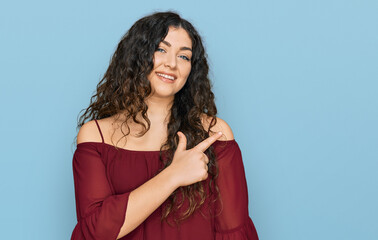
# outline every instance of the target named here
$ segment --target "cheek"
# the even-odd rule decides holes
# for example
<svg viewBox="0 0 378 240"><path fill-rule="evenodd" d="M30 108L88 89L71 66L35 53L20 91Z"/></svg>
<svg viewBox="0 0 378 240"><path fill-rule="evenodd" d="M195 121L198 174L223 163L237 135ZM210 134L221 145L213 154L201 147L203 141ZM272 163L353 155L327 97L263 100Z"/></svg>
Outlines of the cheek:
<svg viewBox="0 0 378 240"><path fill-rule="evenodd" d="M162 58L158 53L155 53L153 57L153 69L154 69L161 64Z"/></svg>
<svg viewBox="0 0 378 240"><path fill-rule="evenodd" d="M188 78L190 74L191 70L191 66L190 64L187 68L186 66L185 72L186 78Z"/></svg>
<svg viewBox="0 0 378 240"><path fill-rule="evenodd" d="M183 80L181 88L185 85L188 80L189 75L190 75L191 70L190 66L189 68L185 69L185 73L184 82Z"/></svg>

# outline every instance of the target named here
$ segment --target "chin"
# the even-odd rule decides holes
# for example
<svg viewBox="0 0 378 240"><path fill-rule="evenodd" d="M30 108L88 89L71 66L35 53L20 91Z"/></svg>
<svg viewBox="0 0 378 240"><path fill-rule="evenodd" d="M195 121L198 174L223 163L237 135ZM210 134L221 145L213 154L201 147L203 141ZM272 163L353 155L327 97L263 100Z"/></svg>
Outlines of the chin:
<svg viewBox="0 0 378 240"><path fill-rule="evenodd" d="M171 92L155 91L152 96L154 97L163 98L172 98L175 94Z"/></svg>
<svg viewBox="0 0 378 240"><path fill-rule="evenodd" d="M172 88L158 87L154 90L153 91L153 96L165 98L166 97L171 97L175 95L175 91Z"/></svg>

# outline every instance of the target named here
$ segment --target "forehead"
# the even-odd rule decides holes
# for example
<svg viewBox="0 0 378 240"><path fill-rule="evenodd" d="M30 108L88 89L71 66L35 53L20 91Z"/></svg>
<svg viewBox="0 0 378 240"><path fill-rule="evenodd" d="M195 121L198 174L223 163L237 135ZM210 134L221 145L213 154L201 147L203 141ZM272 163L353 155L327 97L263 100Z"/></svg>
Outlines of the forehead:
<svg viewBox="0 0 378 240"><path fill-rule="evenodd" d="M173 27L169 27L168 32L164 40L165 41L169 42L172 46L181 47L187 47L191 48L192 46L192 42L190 37L186 30L180 27L179 28Z"/></svg>

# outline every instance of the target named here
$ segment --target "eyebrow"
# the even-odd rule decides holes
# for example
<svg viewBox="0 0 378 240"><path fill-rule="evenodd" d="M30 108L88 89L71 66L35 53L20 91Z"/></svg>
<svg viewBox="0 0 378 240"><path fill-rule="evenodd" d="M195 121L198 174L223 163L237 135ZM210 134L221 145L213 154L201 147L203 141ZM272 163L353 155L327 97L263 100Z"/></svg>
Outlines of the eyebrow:
<svg viewBox="0 0 378 240"><path fill-rule="evenodd" d="M192 49L188 47L184 47L186 46L182 47L181 46L180 50L187 50L192 51ZM169 47L171 47L171 44L168 42L164 40L161 42L163 43Z"/></svg>

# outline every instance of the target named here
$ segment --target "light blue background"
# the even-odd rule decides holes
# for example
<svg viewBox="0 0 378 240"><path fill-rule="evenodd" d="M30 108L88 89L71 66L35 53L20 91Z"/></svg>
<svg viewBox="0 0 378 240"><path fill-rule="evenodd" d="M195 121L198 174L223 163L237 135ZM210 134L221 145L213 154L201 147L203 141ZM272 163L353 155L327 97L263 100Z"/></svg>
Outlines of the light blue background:
<svg viewBox="0 0 378 240"><path fill-rule="evenodd" d="M350 0L334 0L240 1L45 1L2 1L0 5L1 153L1 212L0 217L1 239L69 239L76 222L74 192L71 162L75 147L72 143L76 134L76 122L79 111L88 106L90 97L105 70L120 38L137 19L156 10L176 10L195 25L204 38L210 61L219 116L229 123L242 150L248 182L250 202L250 214L256 226L261 240L281 240L356 239L371 240L378 238L378 1Z"/></svg>

